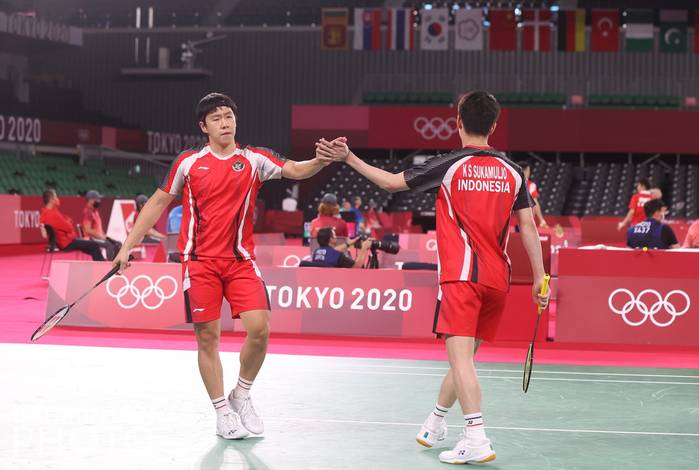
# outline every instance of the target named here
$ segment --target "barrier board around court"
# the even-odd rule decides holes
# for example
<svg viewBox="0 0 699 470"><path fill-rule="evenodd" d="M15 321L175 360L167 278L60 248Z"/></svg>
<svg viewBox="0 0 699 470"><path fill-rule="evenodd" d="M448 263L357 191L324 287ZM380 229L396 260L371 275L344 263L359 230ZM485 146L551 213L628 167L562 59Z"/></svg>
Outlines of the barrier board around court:
<svg viewBox="0 0 699 470"><path fill-rule="evenodd" d="M559 273L557 301L556 341L571 342L623 344L655 344L685 346L699 346L699 251L654 251L627 250L621 251L564 249L559 252Z"/></svg>
<svg viewBox="0 0 699 470"><path fill-rule="evenodd" d="M431 338L437 294L436 272L419 271L302 268L298 269L261 266L272 308L271 322L273 331L279 333L351 336L373 336L397 338ZM98 288L87 298L75 306L62 324L69 326L138 329L190 330L192 326L185 324L184 305L181 289L181 265L169 263L135 263L123 276L116 276ZM85 261L57 261L52 264L47 305L47 315L78 296L109 269L110 264ZM535 322L535 307L531 300L531 286L520 285L512 287L497 340L529 341ZM222 329L229 331L242 331L242 326L231 320L227 302L222 303ZM545 341L547 320L546 316L541 322L538 337Z"/></svg>

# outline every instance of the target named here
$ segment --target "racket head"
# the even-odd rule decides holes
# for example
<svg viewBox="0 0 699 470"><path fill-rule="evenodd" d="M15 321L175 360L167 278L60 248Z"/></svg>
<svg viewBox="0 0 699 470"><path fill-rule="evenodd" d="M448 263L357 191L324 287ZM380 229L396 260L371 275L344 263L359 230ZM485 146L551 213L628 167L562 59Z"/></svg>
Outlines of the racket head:
<svg viewBox="0 0 699 470"><path fill-rule="evenodd" d="M533 363L534 351L534 343L530 343L528 351L527 356L524 367L523 380L523 389L524 393L527 393L531 377Z"/></svg>
<svg viewBox="0 0 699 470"><path fill-rule="evenodd" d="M34 332L31 337L31 341L34 342L40 338L47 333L55 326L67 315L70 310L71 306L67 305L59 309L42 323Z"/></svg>

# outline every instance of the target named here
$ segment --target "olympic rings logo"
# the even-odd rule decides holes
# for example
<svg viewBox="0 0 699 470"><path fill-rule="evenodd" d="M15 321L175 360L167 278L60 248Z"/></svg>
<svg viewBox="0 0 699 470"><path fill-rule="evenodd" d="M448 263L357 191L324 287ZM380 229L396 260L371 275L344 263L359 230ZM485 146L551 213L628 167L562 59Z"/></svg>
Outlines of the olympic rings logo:
<svg viewBox="0 0 699 470"><path fill-rule="evenodd" d="M300 264L301 260L307 261L311 259L311 257L309 256L305 256L302 258L296 255L292 254L286 257L283 261L281 267L298 267Z"/></svg>
<svg viewBox="0 0 699 470"><path fill-rule="evenodd" d="M620 288L613 291L608 298L608 305L612 312L621 316L625 323L631 326L638 326L643 324L649 319L655 325L659 327L668 327L674 322L676 318L684 314L689 310L691 303L690 298L687 293L681 290L673 290L669 292L663 297L658 291L651 289L642 290L637 297L628 289ZM671 300L672 296L678 296L684 299L684 308L679 310ZM641 319L637 321L632 321L627 315L635 308L643 315ZM656 315L663 308L671 317L665 321L657 320ZM617 296L628 297L628 298L621 308L617 308L614 303ZM649 305L643 300L643 296L650 296L655 297L655 302Z"/></svg>
<svg viewBox="0 0 699 470"><path fill-rule="evenodd" d="M118 275L110 278L106 285L106 290L109 296L115 298L119 306L125 309L131 309L136 307L139 303L148 310L155 310L162 306L165 301L173 297L176 293L178 289L178 283L172 276L166 275L161 277L154 283L150 277L142 274L135 277L130 281L124 275ZM118 280L124 284L114 292L112 289L112 284ZM142 290L136 285L140 280L145 280L145 287L141 282ZM163 287L163 283L169 288L167 295ZM123 301L126 297L127 301Z"/></svg>
<svg viewBox="0 0 699 470"><path fill-rule="evenodd" d="M425 117L417 117L414 122L414 130L420 134L425 140L432 140L436 138L447 141L458 131L456 118L453 117L445 119L438 117L431 118L429 119Z"/></svg>

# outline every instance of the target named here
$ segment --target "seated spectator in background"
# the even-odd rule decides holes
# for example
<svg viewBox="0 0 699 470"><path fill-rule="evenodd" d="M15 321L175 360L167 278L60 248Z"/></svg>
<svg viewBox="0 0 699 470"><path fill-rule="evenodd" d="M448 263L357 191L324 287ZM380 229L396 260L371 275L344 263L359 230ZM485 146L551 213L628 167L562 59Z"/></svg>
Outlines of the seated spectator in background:
<svg viewBox="0 0 699 470"><path fill-rule="evenodd" d="M691 224L689 228L682 247L685 248L699 248L699 218Z"/></svg>
<svg viewBox="0 0 699 470"><path fill-rule="evenodd" d="M342 202L340 210L340 212L352 212L352 208L351 204L348 199L343 199Z"/></svg>
<svg viewBox="0 0 699 470"><path fill-rule="evenodd" d="M355 215L355 221L357 229L357 232L364 232L366 229L364 225L364 218L362 210L362 200L360 196L356 196L354 199L354 206L350 209Z"/></svg>
<svg viewBox="0 0 699 470"><path fill-rule="evenodd" d="M629 224L632 226L637 224L645 219L644 204L648 201L652 199L652 194L649 190L650 184L648 180L642 177L638 182L636 188L637 192L631 197L628 207L628 212L624 219L618 224L617 229L620 231Z"/></svg>
<svg viewBox="0 0 699 470"><path fill-rule="evenodd" d="M339 217L339 207L337 197L333 194L327 193L322 198L318 208L318 216L311 221L311 225L310 234L311 238L316 238L319 230L323 228L334 228L336 236L341 237L348 237L347 223Z"/></svg>
<svg viewBox="0 0 699 470"><path fill-rule="evenodd" d="M96 190L89 190L85 195L87 202L83 212L82 226L83 232L83 237L89 240L95 241L100 247L105 249L107 255L107 259L112 260L121 247L121 243L106 236L102 224L101 216L98 209L100 207L102 195Z"/></svg>
<svg viewBox="0 0 699 470"><path fill-rule="evenodd" d="M180 205L175 207L170 211L168 215L167 226L167 233L179 233L182 220L182 205Z"/></svg>
<svg viewBox="0 0 699 470"><path fill-rule="evenodd" d="M146 233L141 243L158 243L166 237L166 236L158 231L152 226ZM148 200L148 196L141 194L135 198L136 208L136 213L134 219L134 224L137 219L143 207ZM180 217L181 220L181 214Z"/></svg>
<svg viewBox="0 0 699 470"><path fill-rule="evenodd" d="M634 248L665 249L678 248L679 244L673 231L669 225L663 223L666 211L666 207L662 201L658 199L652 199L645 203L644 208L646 219L631 227L627 231L627 246Z"/></svg>
<svg viewBox="0 0 699 470"><path fill-rule="evenodd" d="M333 228L323 228L317 231L317 240L320 248L315 249L312 255L312 261L329 267L354 268L362 268L366 260L367 251L371 248L372 240L365 240L361 242L361 246L356 260L352 260L349 256L336 249L337 239Z"/></svg>
<svg viewBox="0 0 699 470"><path fill-rule="evenodd" d="M78 239L76 231L72 219L59 211L60 201L55 190L45 190L42 195L44 204L40 214L40 224L51 226L56 236L56 246L63 251L79 250L91 256L94 261L105 261L98 244L91 240L86 240Z"/></svg>

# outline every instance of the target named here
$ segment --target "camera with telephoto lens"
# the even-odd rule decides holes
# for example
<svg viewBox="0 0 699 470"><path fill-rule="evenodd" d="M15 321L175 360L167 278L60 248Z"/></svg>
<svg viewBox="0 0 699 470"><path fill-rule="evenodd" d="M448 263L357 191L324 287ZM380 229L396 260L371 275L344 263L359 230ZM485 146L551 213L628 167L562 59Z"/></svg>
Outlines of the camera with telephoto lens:
<svg viewBox="0 0 699 470"><path fill-rule="evenodd" d="M381 251L385 252L389 254L396 254L399 252L400 248L399 244L394 241L376 240L372 240L371 247L370 246L371 251ZM365 234L361 234L355 242L353 246L357 249L360 249L363 242L369 239L369 236Z"/></svg>

